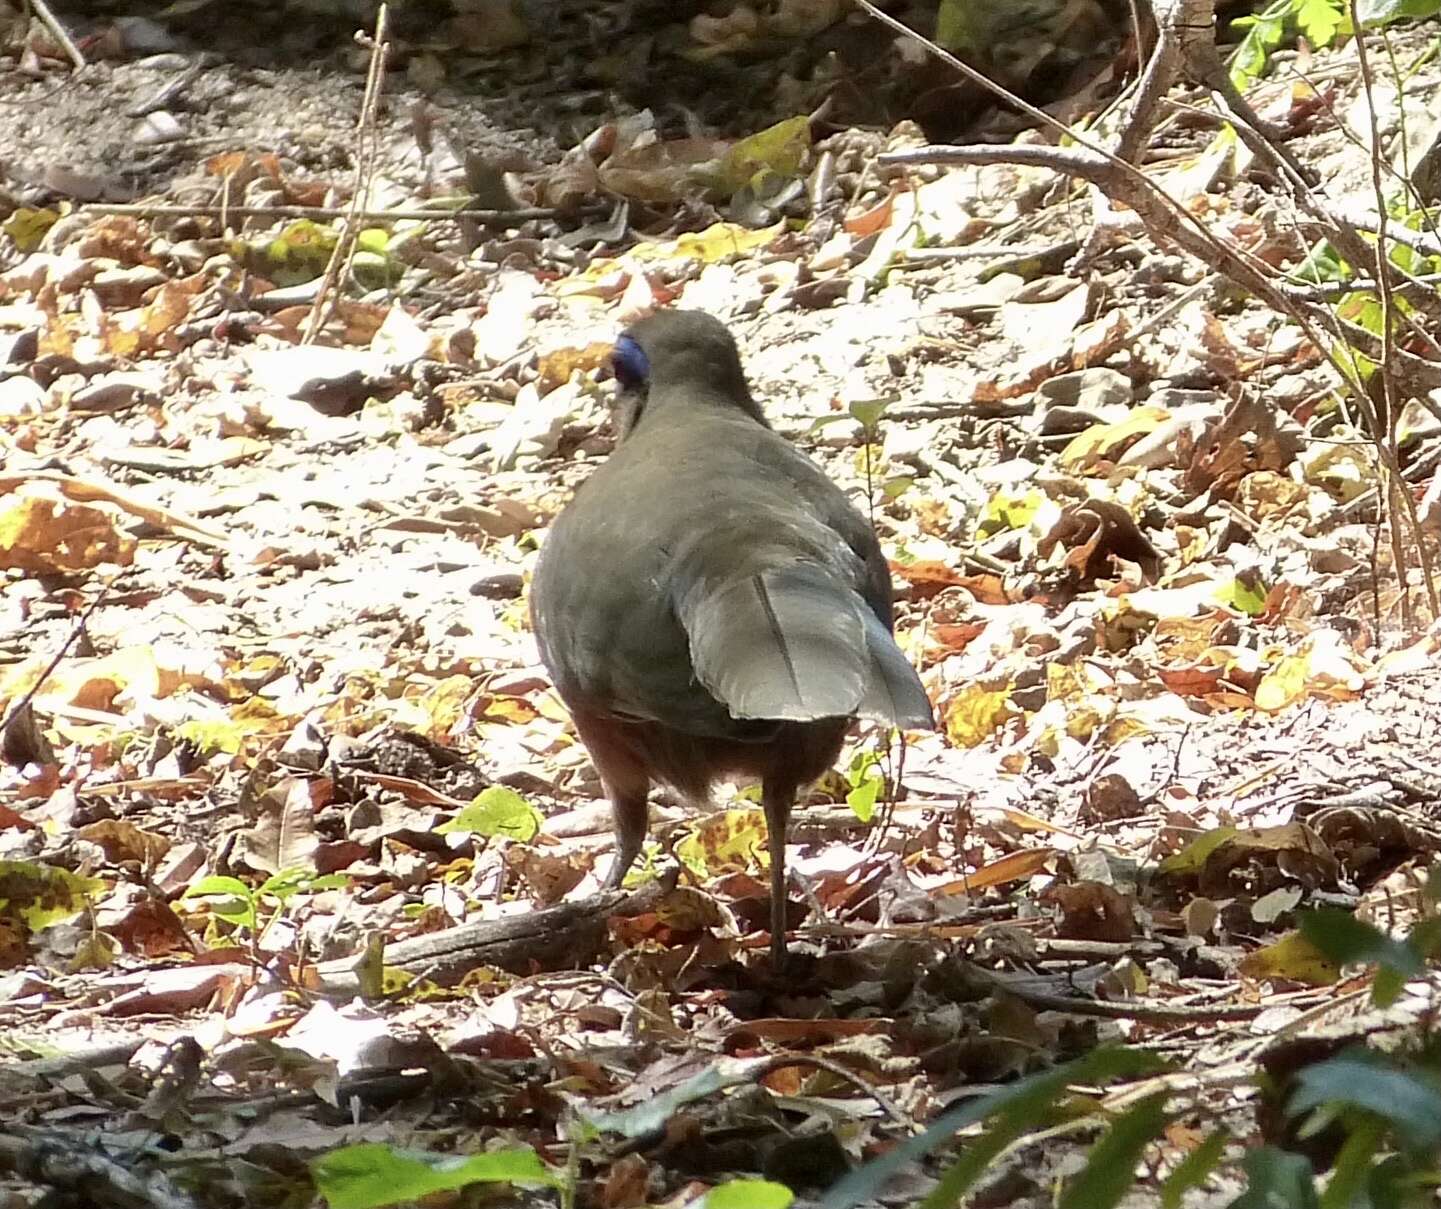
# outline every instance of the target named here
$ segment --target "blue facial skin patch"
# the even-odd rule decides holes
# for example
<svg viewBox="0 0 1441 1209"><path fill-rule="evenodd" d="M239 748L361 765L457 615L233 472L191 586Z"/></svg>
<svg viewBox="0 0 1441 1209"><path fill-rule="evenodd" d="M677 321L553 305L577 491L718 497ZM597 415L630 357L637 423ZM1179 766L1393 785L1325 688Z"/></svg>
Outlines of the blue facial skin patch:
<svg viewBox="0 0 1441 1209"><path fill-rule="evenodd" d="M634 389L644 386L650 375L649 360L641 347L630 335L623 335L616 342L612 357L612 367L616 378L623 388Z"/></svg>

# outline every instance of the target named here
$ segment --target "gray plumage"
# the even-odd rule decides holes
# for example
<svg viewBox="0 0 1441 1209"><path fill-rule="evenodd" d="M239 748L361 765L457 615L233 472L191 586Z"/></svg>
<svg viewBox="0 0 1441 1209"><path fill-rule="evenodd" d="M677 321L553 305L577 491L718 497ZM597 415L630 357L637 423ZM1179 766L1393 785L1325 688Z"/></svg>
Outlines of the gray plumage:
<svg viewBox="0 0 1441 1209"><path fill-rule="evenodd" d="M769 428L745 381L734 342L722 324L701 313L665 310L635 325L617 348L617 370L632 380L621 410L622 441L556 521L542 549L531 592L534 625L543 657L612 796L617 820L619 881L644 836L645 790L654 778L697 797L719 776L743 772L762 777L774 849L783 852L784 826L797 787L815 777L836 757L849 718L865 717L907 729L932 727L931 707L916 673L892 639L890 574L870 525L816 464Z"/></svg>

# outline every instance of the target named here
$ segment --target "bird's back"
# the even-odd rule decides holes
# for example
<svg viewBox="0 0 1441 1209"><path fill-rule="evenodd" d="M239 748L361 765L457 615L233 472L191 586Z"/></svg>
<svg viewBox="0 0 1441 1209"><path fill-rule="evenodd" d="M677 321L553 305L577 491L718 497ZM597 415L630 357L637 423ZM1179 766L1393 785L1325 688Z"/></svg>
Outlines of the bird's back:
<svg viewBox="0 0 1441 1209"><path fill-rule="evenodd" d="M636 324L617 341L612 364L624 394L616 422L621 444L551 527L531 587L532 614L542 655L611 800L617 849L605 885L617 888L641 851L647 827L647 794L658 779L694 799L705 798L714 780L736 773L759 779L770 854L771 956L779 969L786 955L786 826L799 788L832 766L852 718L865 715L906 729L932 726L931 708L918 676L891 637L890 577L873 531L817 466L770 429L746 382L736 345L720 322L699 312L661 311Z"/></svg>
<svg viewBox="0 0 1441 1209"><path fill-rule="evenodd" d="M815 463L770 429L746 384L734 343L717 321L696 313L662 312L639 324L617 343L616 369L628 388L619 445L552 526L532 586L533 617L542 655L588 746L612 750L611 770L658 777L689 791L727 770L781 778L789 760L801 780L812 779L835 755L849 719L863 715L905 728L931 726L931 710L920 680L891 637L890 573L870 525Z"/></svg>
<svg viewBox="0 0 1441 1209"><path fill-rule="evenodd" d="M814 566L862 602L886 628L890 624L889 574L869 526L816 464L778 435L740 413L715 410L695 417L657 411L596 470L549 532L533 587L538 635L562 696L630 716L663 720L684 732L741 738L757 729L734 716L695 678L691 639L681 621L679 603L785 565Z"/></svg>

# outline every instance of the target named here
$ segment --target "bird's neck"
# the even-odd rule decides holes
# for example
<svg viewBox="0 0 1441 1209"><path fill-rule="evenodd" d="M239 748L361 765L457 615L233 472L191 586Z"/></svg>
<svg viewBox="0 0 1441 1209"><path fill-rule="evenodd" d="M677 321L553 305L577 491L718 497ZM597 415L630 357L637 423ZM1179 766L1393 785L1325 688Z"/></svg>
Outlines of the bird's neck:
<svg viewBox="0 0 1441 1209"><path fill-rule="evenodd" d="M664 415L674 420L699 413L741 413L764 427L770 428L762 410L749 391L743 379L727 381L722 377L687 375L681 378L655 375L649 384L640 420L647 416Z"/></svg>

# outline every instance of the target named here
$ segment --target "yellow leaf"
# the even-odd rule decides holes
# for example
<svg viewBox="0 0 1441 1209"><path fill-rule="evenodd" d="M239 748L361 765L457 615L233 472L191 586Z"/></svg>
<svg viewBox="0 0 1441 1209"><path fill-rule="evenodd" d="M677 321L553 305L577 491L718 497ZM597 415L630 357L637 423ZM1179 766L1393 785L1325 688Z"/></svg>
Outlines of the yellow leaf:
<svg viewBox="0 0 1441 1209"><path fill-rule="evenodd" d="M126 567L132 562L137 542L116 528L111 513L93 506L41 496L28 496L19 498L0 514L0 567L36 574L85 570L106 562Z"/></svg>
<svg viewBox="0 0 1441 1209"><path fill-rule="evenodd" d="M487 720L497 722L507 722L513 724L525 724L537 719L538 712L529 701L515 697L502 696L489 699L482 708L482 716Z"/></svg>
<svg viewBox="0 0 1441 1209"><path fill-rule="evenodd" d="M676 845L676 856L700 876L709 877L721 872L744 870L761 861L761 855L767 851L767 834L763 812L754 809L725 810L708 816L692 834Z"/></svg>
<svg viewBox="0 0 1441 1209"><path fill-rule="evenodd" d="M1223 827L1202 834L1179 851L1164 859L1160 864L1159 872L1165 876L1195 875L1199 873L1212 853L1239 834L1236 827Z"/></svg>
<svg viewBox="0 0 1441 1209"><path fill-rule="evenodd" d="M946 733L953 744L973 749L991 738L1004 724L1018 713L1010 698L1011 685L995 691L973 686L952 698L944 710Z"/></svg>
<svg viewBox="0 0 1441 1209"><path fill-rule="evenodd" d="M1295 702L1305 695L1310 663L1309 654L1299 654L1284 657L1263 676L1255 691L1254 697L1257 708L1269 712L1278 711Z"/></svg>
<svg viewBox="0 0 1441 1209"><path fill-rule="evenodd" d="M1081 469L1103 459L1110 460L1118 456L1138 439L1154 431L1170 414L1166 409L1157 407L1142 407L1134 410L1125 420L1112 424L1095 425L1078 434L1062 451L1061 463L1073 470Z"/></svg>
<svg viewBox="0 0 1441 1209"><path fill-rule="evenodd" d="M672 240L639 244L628 253L628 257L642 262L689 260L711 265L732 256L739 256L766 246L785 230L785 220L768 227L754 230L735 223L718 222L698 232L685 233Z"/></svg>
<svg viewBox="0 0 1441 1209"><path fill-rule="evenodd" d="M463 715L465 704L474 690L474 685L469 677L457 674L440 681L421 697L418 704L428 717L430 724L429 733L433 738L450 734Z"/></svg>
<svg viewBox="0 0 1441 1209"><path fill-rule="evenodd" d="M789 179L799 175L811 146L810 121L808 115L800 115L782 121L735 143L722 159L718 176L720 185L732 193L770 172Z"/></svg>
<svg viewBox="0 0 1441 1209"><path fill-rule="evenodd" d="M281 717L270 702L260 697L253 697L241 703L228 717L194 719L181 723L176 729L177 736L192 744L201 752L207 754L218 751L230 755L238 754L248 737L278 732L288 728L288 721Z"/></svg>
<svg viewBox="0 0 1441 1209"><path fill-rule="evenodd" d="M1144 719L1138 717L1121 716L1112 718L1106 725L1102 733L1104 745L1110 748L1118 747L1123 743L1129 740L1146 736L1152 733L1154 728L1146 723Z"/></svg>
<svg viewBox="0 0 1441 1209"><path fill-rule="evenodd" d="M663 897L656 907L657 918L671 929L680 932L693 932L703 928L720 926L723 922L716 900L710 895L691 887L679 886Z"/></svg>
<svg viewBox="0 0 1441 1209"><path fill-rule="evenodd" d="M20 252L29 253L38 249L44 237L61 216L57 210L21 207L13 211L0 228L10 237Z"/></svg>
<svg viewBox="0 0 1441 1209"><path fill-rule="evenodd" d="M111 968L119 951L117 943L107 934L100 932L92 932L80 941L68 964L69 971L76 972Z"/></svg>
<svg viewBox="0 0 1441 1209"><path fill-rule="evenodd" d="M0 861L0 918L20 919L31 932L74 918L87 908L92 896L104 889L106 883L94 878L82 877L60 867L25 861Z"/></svg>
<svg viewBox="0 0 1441 1209"><path fill-rule="evenodd" d="M1046 501L1044 494L1036 490L1030 490L1020 493L998 492L986 501L978 525L978 533L984 537L1003 532L1025 530L1030 526Z"/></svg>
<svg viewBox="0 0 1441 1209"><path fill-rule="evenodd" d="M1249 954L1240 964L1241 972L1251 978L1279 978L1319 986L1330 985L1338 980L1341 972L1338 965L1326 957L1298 932L1291 932L1275 943Z"/></svg>

